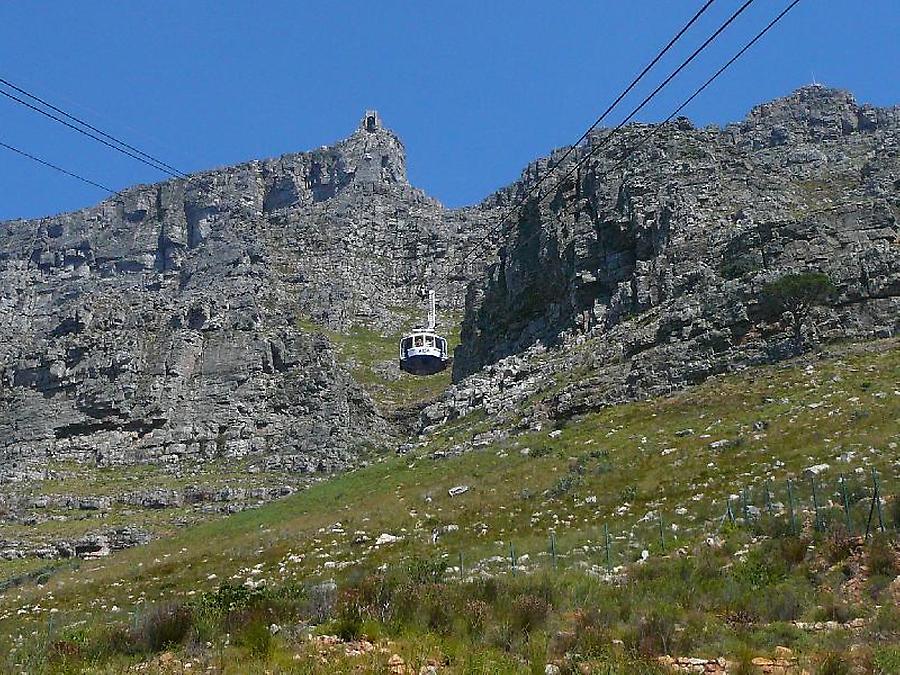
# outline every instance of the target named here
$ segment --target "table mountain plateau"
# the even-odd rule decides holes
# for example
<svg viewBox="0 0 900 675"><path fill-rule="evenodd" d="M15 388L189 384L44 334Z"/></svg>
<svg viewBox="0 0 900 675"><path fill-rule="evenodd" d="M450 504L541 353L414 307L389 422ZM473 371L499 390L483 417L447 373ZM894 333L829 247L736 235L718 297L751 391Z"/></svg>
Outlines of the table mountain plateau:
<svg viewBox="0 0 900 675"><path fill-rule="evenodd" d="M382 448L395 448L407 441L409 417L417 432L431 432L478 409L497 415L497 426L538 425L617 402L642 398L697 383L712 375L784 358L799 349L786 328L760 313L760 291L766 283L789 273L811 270L826 272L837 288L834 301L814 316L818 340L859 340L896 335L900 322L900 109L859 105L847 92L814 86L756 108L741 123L698 129L683 117L661 126L632 123L611 139L600 129L570 155L541 189L554 188L538 207L532 201L499 229L498 219L559 162L563 149L528 166L519 181L472 207L449 210L407 182L403 144L371 111L351 136L335 145L131 188L97 205L69 214L0 223L0 477L9 519L32 518L31 487L72 470L154 465L174 474L215 461L246 469L248 485L276 472L281 482L352 468ZM462 321L451 386L431 401L412 385L385 404L340 345L359 330L391 344L422 311L421 291L436 289L442 316ZM368 369L384 382L403 382L394 358L381 357ZM529 406L533 393L555 389L552 405ZM254 497L264 500L286 491L271 485ZM553 184L580 160L586 160L569 180ZM141 505L143 496L113 496ZM178 504L193 502L179 486ZM370 343L355 344L357 360Z"/></svg>

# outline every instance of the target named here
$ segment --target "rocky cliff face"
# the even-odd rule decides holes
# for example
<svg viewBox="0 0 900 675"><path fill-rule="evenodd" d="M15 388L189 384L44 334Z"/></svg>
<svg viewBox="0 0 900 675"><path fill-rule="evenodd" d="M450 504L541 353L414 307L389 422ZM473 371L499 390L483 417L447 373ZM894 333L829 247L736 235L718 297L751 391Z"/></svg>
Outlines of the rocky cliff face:
<svg viewBox="0 0 900 675"><path fill-rule="evenodd" d="M506 231L483 243L501 213L557 162L560 152L532 164L519 181L472 208L450 211L407 183L403 144L370 112L351 137L332 146L131 189L92 208L45 219L0 223L0 481L23 485L65 462L82 468L146 464L171 468L177 480L164 504L222 503L235 508L293 490L292 476L355 466L366 447L394 447L401 439L385 410L380 409L335 344L361 328L390 341L421 312L420 290L436 288L444 317L465 311L452 386L421 413L420 426L428 430L479 408L495 416L496 426L542 424L599 406L665 392L725 371L784 357L793 349L785 328L765 321L759 310L759 288L787 272L814 269L827 272L839 289L838 299L815 318L821 338L859 338L897 334L900 325L900 110L860 106L846 93L814 86L754 110L739 124L698 129L683 118L665 126L630 125L537 207L530 204ZM227 485L182 469L249 458ZM129 508L157 508L160 498L130 492L103 497ZM24 487L0 494L0 503L36 504ZM271 474L253 489L242 483L251 471ZM622 155L649 132L655 135L622 164ZM73 495L55 495L53 503L81 504ZM393 355L378 368L397 370ZM536 407L534 393L552 391ZM588 142L605 143L603 130Z"/></svg>
<svg viewBox="0 0 900 675"><path fill-rule="evenodd" d="M632 124L587 162L577 174L536 207L532 203L505 234L499 258L470 289L454 371L456 386L422 416L427 427L479 407L510 410L538 388L564 383L552 416L565 416L584 408L650 395L700 381L713 374L782 357L792 349L782 328L765 323L759 311L760 288L767 282L794 271L824 270L840 289L835 303L815 317L821 338L862 338L897 334L900 323L900 110L859 106L847 92L809 86L788 97L754 109L742 123L698 129L682 118L660 128ZM531 166L522 183L495 195L487 204L506 203L547 171L552 158ZM624 163L619 160L648 133L656 134ZM590 145L579 149L558 175L587 153ZM536 359L534 355L553 345L565 347ZM591 145L604 143L605 130L588 139Z"/></svg>
<svg viewBox="0 0 900 675"><path fill-rule="evenodd" d="M309 322L339 331L360 325L391 332L423 307L417 294L424 283L436 286L444 309L463 306L465 282L481 268L477 260L460 269L457 254L470 238L483 236L486 212L449 211L407 183L403 143L369 112L351 137L329 148L216 170L156 185L135 187L90 209L34 221L0 223L0 474L8 478L38 475L49 460L69 460L101 466L119 463L201 461L219 457L268 456L277 467L300 472L341 469L354 463L358 446L383 441L392 431L381 413L336 357L332 343Z"/></svg>

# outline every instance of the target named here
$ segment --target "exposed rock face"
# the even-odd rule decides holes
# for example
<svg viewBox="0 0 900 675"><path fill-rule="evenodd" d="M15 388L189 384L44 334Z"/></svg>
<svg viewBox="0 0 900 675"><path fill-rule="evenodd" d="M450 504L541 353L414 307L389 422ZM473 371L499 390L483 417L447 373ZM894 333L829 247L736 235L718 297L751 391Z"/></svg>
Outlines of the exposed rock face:
<svg viewBox="0 0 900 675"><path fill-rule="evenodd" d="M566 416L582 409L667 391L743 365L774 360L790 352L783 329L765 324L758 313L761 286L786 273L814 269L826 272L839 289L837 301L817 316L819 335L829 338L887 336L900 331L900 110L857 105L849 93L809 86L788 97L754 109L743 123L697 130L684 118L660 128L631 124L537 207L532 204L506 233L499 259L469 290L461 344L454 357L454 387L422 417L426 428L478 406L493 411L514 405L564 371L582 375L559 393L553 416ZM546 173L549 159L529 167L523 182L495 195L486 204L504 204ZM561 343L568 349L537 361L523 352ZM620 158L647 133L651 139L620 166ZM603 144L606 131L589 138L590 145ZM589 152L587 146L574 152L573 163Z"/></svg>
<svg viewBox="0 0 900 675"><path fill-rule="evenodd" d="M378 409L336 358L328 338L304 328L312 321L340 331L359 324L391 331L421 305L417 293L423 284L434 283L445 308L462 306L466 281L484 266L476 260L463 269L453 266L468 238L483 237L486 212L449 211L407 183L403 145L371 112L348 140L316 151L230 167L156 185L134 187L94 207L56 217L0 223L0 475L8 479L40 477L48 459L104 464L194 461L261 453L277 457L277 466L299 472L341 469L355 462L360 443L377 443L392 431Z"/></svg>
<svg viewBox="0 0 900 675"><path fill-rule="evenodd" d="M484 268L498 248L485 239L498 215L556 162L559 153L528 166L522 180L472 208L450 211L407 183L403 144L369 112L351 137L333 146L130 189L95 207L57 217L0 223L0 475L8 479L42 478L47 460L65 459L96 464L199 461L261 454L264 469L300 473L341 469L356 463L360 444L379 444L393 432L389 423L310 322L338 332L360 326L392 334L422 308L418 294L425 285L436 289L443 313L464 308L463 343L454 356L455 385L421 415L425 428L478 408L513 415L537 389L559 385L550 410L524 411L527 423L670 390L743 365L771 361L791 352L785 330L764 323L758 313L759 288L785 272L814 268L827 272L840 290L837 304L817 316L820 336L861 338L894 334L900 327L900 250L897 217L900 212L900 111L859 106L845 93L814 86L756 109L741 124L696 129L684 118L663 127L630 125L537 208L531 205L503 236L497 264ZM621 154L650 132L654 136L622 165ZM602 145L606 132L598 132L588 142Z"/></svg>

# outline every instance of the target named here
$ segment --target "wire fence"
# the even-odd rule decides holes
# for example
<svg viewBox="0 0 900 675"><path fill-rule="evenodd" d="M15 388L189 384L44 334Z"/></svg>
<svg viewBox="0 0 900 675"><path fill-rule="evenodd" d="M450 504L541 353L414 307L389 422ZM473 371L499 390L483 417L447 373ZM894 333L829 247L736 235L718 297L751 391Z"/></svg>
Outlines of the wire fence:
<svg viewBox="0 0 900 675"><path fill-rule="evenodd" d="M875 469L858 469L852 473L828 477L814 469L802 477L777 481L769 480L748 485L710 505L713 516L694 526L685 525L686 512L670 516L663 510L658 510L625 527L613 517L590 528L595 535L565 548L560 540L573 538L548 527L544 546L536 547L534 536L523 538L521 549L515 537L497 543L496 554L467 563L462 551L444 553L443 558L450 565L448 573L461 579L482 574L533 571L542 567L557 569L580 568L601 576L615 576L625 565L656 556L665 556L705 539L710 546L719 545L726 530L745 530L757 536L786 536L816 538L833 534L868 542L875 534L900 532L900 503L895 491L889 493L883 476Z"/></svg>

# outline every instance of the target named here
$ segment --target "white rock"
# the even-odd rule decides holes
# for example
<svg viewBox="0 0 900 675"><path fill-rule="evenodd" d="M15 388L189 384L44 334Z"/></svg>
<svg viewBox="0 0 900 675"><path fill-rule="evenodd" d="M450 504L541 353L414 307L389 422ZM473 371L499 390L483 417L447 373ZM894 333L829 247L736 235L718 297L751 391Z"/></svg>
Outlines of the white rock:
<svg viewBox="0 0 900 675"><path fill-rule="evenodd" d="M830 468L830 465L824 463L815 465L809 467L804 470L804 475L808 477L811 476L817 476L822 473L826 471Z"/></svg>
<svg viewBox="0 0 900 675"><path fill-rule="evenodd" d="M375 540L375 545L379 546L396 542L402 538L388 533L383 533Z"/></svg>

